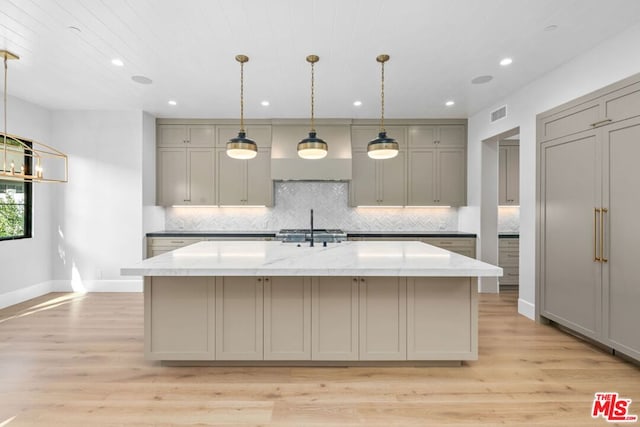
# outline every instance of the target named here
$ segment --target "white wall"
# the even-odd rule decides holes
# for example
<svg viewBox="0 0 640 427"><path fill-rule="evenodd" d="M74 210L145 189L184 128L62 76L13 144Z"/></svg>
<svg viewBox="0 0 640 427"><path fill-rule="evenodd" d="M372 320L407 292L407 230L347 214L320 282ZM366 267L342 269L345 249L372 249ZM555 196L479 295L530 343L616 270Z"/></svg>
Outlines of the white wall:
<svg viewBox="0 0 640 427"><path fill-rule="evenodd" d="M3 295L27 288L50 280L52 271L52 262L50 253L53 230L52 225L52 202L51 197L52 189L59 184L41 184L34 184L33 198L34 202L33 238L0 242L0 307L17 302L8 298L4 304ZM51 138L51 125L52 119L50 111L17 98L9 96L7 104L7 132L15 135L53 145ZM0 118L4 113L4 107L0 103ZM4 123L0 123L4 132Z"/></svg>
<svg viewBox="0 0 640 427"><path fill-rule="evenodd" d="M483 191L481 177L482 153L482 141L515 127L520 126L520 289L519 312L531 318L535 315L535 216L536 142L535 125L536 115L558 105L640 72L640 56L636 53L640 42L640 25L636 25L575 58L530 84L469 118L468 183L469 207L461 209L459 213L461 227L466 230L476 232L482 240L480 208ZM508 106L508 117L493 124L489 123L489 112L504 104Z"/></svg>
<svg viewBox="0 0 640 427"><path fill-rule="evenodd" d="M143 113L139 111L59 111L53 113L52 138L54 145L69 155L69 183L57 188L56 201L57 207L55 227L61 231L55 237L55 257L53 267L53 278L63 290L70 282L74 290L98 290L91 287L98 280L113 282L132 279L120 276L119 271L122 266L140 260L142 256L143 229L142 156Z"/></svg>

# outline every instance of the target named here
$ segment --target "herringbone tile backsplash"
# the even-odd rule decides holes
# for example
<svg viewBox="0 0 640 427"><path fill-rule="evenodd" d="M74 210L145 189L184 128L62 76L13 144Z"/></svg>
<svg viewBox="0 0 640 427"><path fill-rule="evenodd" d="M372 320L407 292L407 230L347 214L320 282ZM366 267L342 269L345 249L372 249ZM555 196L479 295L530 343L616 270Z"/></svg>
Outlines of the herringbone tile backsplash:
<svg viewBox="0 0 640 427"><path fill-rule="evenodd" d="M338 228L348 231L455 231L458 227L458 213L456 208L353 208L348 206L348 182L318 182L289 181L275 183L275 206L268 208L227 208L205 207L183 208L167 208L165 218L165 230L206 231L224 230L233 231L270 231L285 228L309 228L309 210L314 208L314 226L318 228Z"/></svg>

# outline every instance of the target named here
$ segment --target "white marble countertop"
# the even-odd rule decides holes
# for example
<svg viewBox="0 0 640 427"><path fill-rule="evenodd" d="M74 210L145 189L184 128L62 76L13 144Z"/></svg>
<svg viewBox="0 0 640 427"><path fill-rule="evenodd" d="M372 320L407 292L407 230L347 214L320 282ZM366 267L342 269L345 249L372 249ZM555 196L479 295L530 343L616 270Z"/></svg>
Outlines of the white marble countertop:
<svg viewBox="0 0 640 427"><path fill-rule="evenodd" d="M150 258L121 269L121 275L150 276L356 276L443 277L500 277L503 272L501 268L439 248L424 243L412 241L386 241L382 242L358 241L331 243L326 247L319 244L311 248L308 243L301 245L270 241L208 241L198 243Z"/></svg>

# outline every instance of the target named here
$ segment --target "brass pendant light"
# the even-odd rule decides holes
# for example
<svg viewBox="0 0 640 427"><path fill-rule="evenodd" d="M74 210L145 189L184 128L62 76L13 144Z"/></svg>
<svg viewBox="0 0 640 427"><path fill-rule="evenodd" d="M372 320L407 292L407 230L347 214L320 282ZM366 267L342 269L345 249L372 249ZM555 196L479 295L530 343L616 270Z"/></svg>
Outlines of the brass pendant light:
<svg viewBox="0 0 640 427"><path fill-rule="evenodd" d="M25 182L68 182L68 157L63 153L45 144L7 133L7 98L8 94L7 87L8 60L19 60L18 56L6 50L0 50L0 55L4 60L4 131L0 133L0 150L2 169L0 169L0 179ZM35 159L35 166L32 164Z"/></svg>
<svg viewBox="0 0 640 427"><path fill-rule="evenodd" d="M243 114L244 112L244 93L243 89L244 81L244 72L243 68L245 63L249 61L248 55L238 55L234 58L240 63L240 129L237 137L233 138L226 143L226 152L229 157L236 159L251 159L256 157L257 153L257 144L252 140L246 137Z"/></svg>
<svg viewBox="0 0 640 427"><path fill-rule="evenodd" d="M314 124L314 64L319 61L319 57L315 55L309 55L306 59L311 65L311 126L309 136L298 143L297 149L299 157L306 159L321 159L327 156L328 146L326 142L316 136L316 132Z"/></svg>
<svg viewBox="0 0 640 427"><path fill-rule="evenodd" d="M382 54L377 56L376 60L381 64L381 111L380 130L377 138L369 142L367 146L367 153L370 158L377 159L390 159L396 157L399 151L399 144L392 138L387 137L385 128L384 127L384 64L390 59L389 55Z"/></svg>

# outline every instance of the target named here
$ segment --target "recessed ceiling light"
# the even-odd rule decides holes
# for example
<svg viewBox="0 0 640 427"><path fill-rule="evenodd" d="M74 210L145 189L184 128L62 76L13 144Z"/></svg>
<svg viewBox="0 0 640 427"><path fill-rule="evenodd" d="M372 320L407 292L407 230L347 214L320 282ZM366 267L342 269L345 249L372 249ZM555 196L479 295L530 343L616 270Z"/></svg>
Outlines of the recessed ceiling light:
<svg viewBox="0 0 640 427"><path fill-rule="evenodd" d="M169 105L173 106L177 105L177 102L174 100L169 100L168 103Z"/></svg>
<svg viewBox="0 0 640 427"><path fill-rule="evenodd" d="M135 82L141 84L145 84L145 85L153 83L151 82L153 81L149 78L144 76L136 75L135 75L130 78Z"/></svg>
<svg viewBox="0 0 640 427"><path fill-rule="evenodd" d="M445 105L449 107L449 106L453 106L455 103L454 101L450 100L446 102Z"/></svg>
<svg viewBox="0 0 640 427"><path fill-rule="evenodd" d="M266 107L270 105L270 102L267 100L263 100L261 103L262 106Z"/></svg>
<svg viewBox="0 0 640 427"><path fill-rule="evenodd" d="M493 76L487 75L484 75L473 78L471 81L472 84L483 84L487 83L493 79Z"/></svg>
<svg viewBox="0 0 640 427"><path fill-rule="evenodd" d="M362 105L362 101L357 100L353 102L353 105L357 107L363 106Z"/></svg>
<svg viewBox="0 0 640 427"><path fill-rule="evenodd" d="M512 58L506 57L507 58L503 58L500 62L500 65L503 66L507 66L511 64L512 64L513 61Z"/></svg>
<svg viewBox="0 0 640 427"><path fill-rule="evenodd" d="M552 25L548 25L548 26L544 28L544 31L553 31L557 29L558 27L557 25L553 24Z"/></svg>
<svg viewBox="0 0 640 427"><path fill-rule="evenodd" d="M116 59L112 59L111 63L115 66L122 67L124 66L124 62L120 59L118 58L114 58Z"/></svg>

